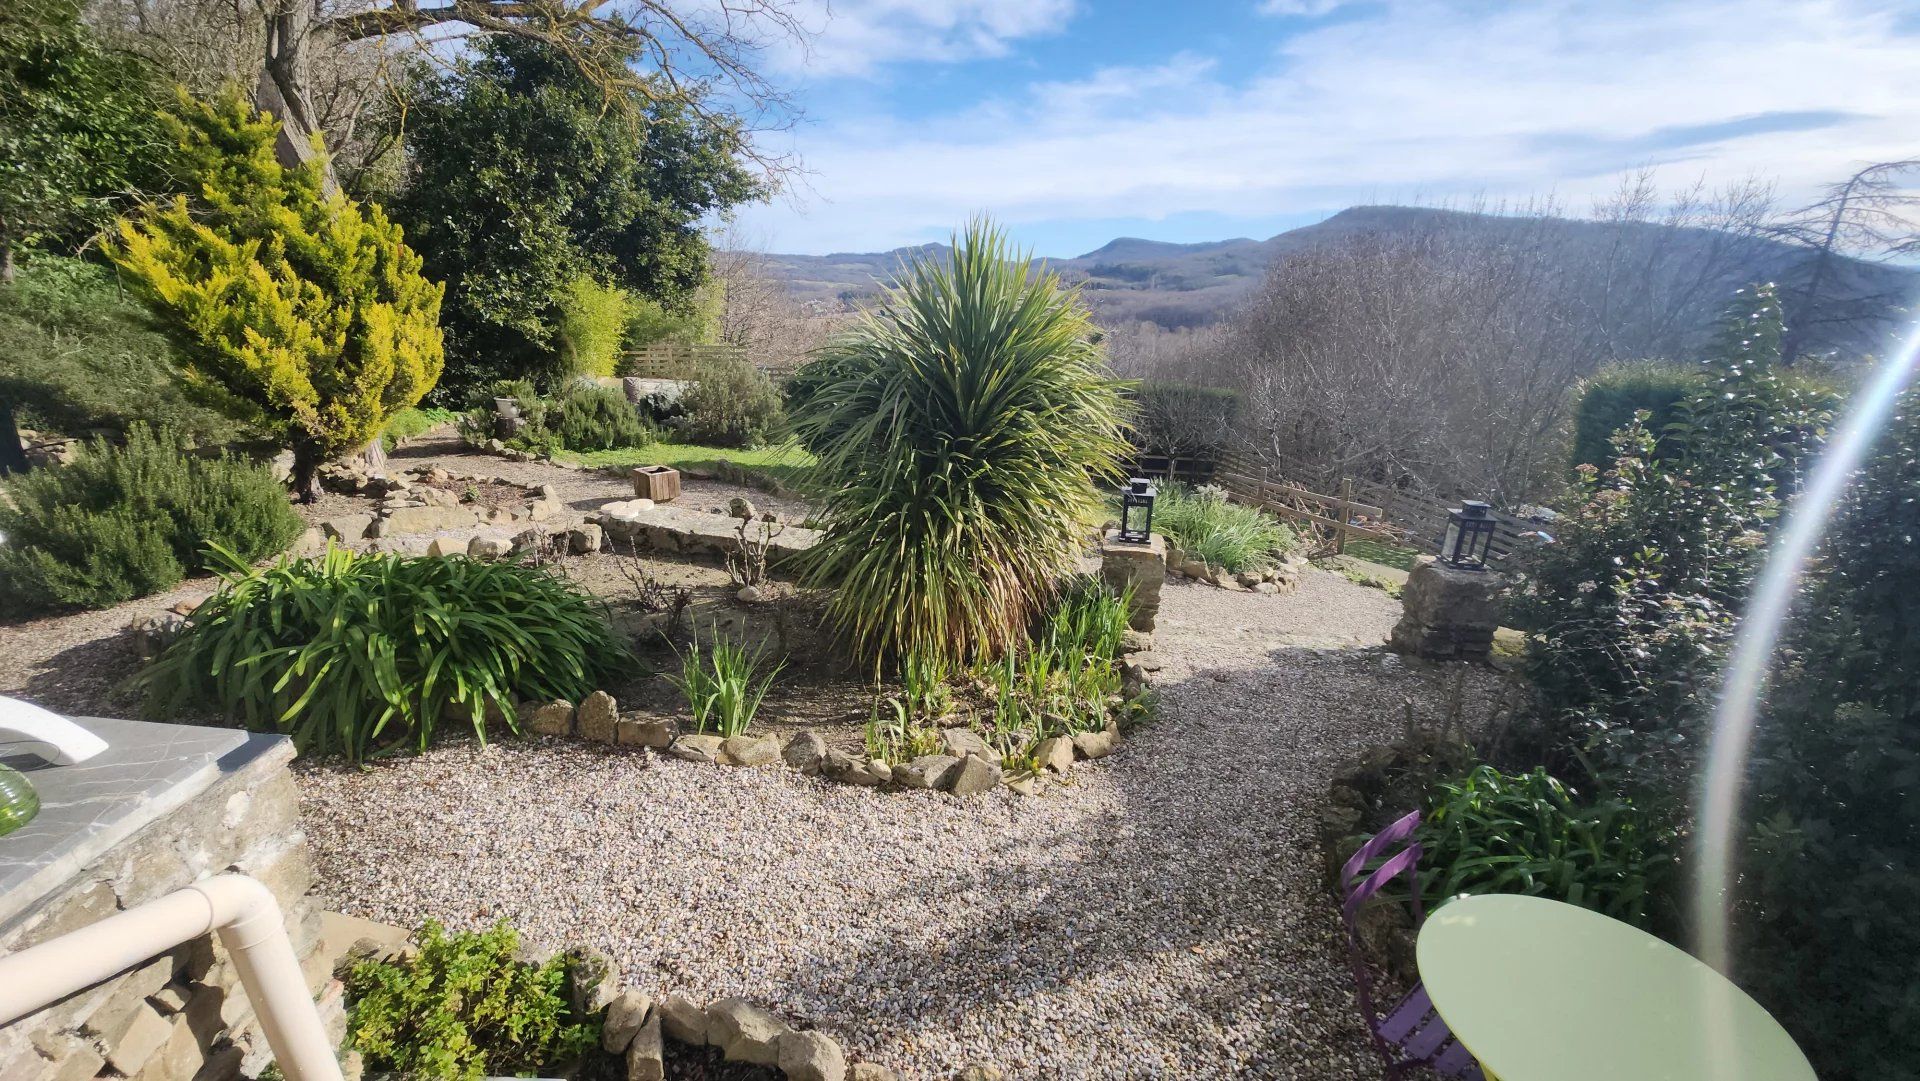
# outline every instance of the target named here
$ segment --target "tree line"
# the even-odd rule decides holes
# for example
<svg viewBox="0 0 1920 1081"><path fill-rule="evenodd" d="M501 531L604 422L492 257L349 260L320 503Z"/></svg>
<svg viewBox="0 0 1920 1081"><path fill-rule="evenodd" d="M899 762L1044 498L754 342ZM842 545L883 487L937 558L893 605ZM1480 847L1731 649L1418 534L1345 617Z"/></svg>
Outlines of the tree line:
<svg viewBox="0 0 1920 1081"><path fill-rule="evenodd" d="M1838 386L1887 340L1916 291L1916 277L1892 263L1916 251L1915 199L1902 185L1920 164L1902 160L1863 167L1804 205L1784 208L1769 185L1750 180L1718 190L1661 191L1648 173L1636 174L1578 219L1553 202L1473 206L1470 213L1418 209L1277 259L1247 303L1221 327L1171 334L1138 325L1114 328L1114 360L1130 375L1233 389L1235 442L1281 470L1324 485L1351 476L1450 497L1483 496L1505 505L1548 500L1562 487L1579 387L1599 374L1683 364L1702 350L1727 299L1744 286L1774 283L1788 322L1781 362L1795 377Z"/></svg>

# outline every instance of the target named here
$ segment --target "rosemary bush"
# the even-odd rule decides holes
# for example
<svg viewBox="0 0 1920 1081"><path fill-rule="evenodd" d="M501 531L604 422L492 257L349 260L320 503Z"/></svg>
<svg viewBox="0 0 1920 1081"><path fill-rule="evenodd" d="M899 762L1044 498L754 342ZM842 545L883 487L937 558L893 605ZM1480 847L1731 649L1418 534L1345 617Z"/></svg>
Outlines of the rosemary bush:
<svg viewBox="0 0 1920 1081"><path fill-rule="evenodd" d="M0 589L0 600L25 607L72 605L101 608L176 586L186 574L208 568L207 545L223 546L247 563L282 551L305 528L281 485L266 468L227 456L207 457L191 454L177 436L155 434L137 423L130 429L125 447L95 440L81 458L67 465L35 470L0 484Z"/></svg>

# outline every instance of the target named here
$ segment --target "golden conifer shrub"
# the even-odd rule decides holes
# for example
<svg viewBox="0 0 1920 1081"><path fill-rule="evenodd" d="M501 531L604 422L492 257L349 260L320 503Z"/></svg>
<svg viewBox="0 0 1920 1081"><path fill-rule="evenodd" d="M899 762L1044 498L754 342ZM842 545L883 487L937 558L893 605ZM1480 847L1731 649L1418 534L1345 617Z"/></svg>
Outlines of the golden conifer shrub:
<svg viewBox="0 0 1920 1081"><path fill-rule="evenodd" d="M231 87L209 103L181 94L179 108L165 120L177 144L177 168L189 194L144 206L120 221L105 250L185 351L187 376L200 392L237 416L280 434L294 454L293 485L304 499L316 493L315 471L321 463L370 443L393 412L416 404L440 377L444 360L439 314L444 287L421 276L421 260L377 205L357 203L326 187L320 156L289 170L275 156L279 122L254 110L237 89Z"/></svg>

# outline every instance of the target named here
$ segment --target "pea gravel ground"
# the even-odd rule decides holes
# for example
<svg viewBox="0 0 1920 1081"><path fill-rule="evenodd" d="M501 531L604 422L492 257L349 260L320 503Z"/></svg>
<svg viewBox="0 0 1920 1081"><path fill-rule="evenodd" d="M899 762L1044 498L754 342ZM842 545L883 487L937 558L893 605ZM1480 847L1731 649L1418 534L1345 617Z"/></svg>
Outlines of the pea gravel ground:
<svg viewBox="0 0 1920 1081"><path fill-rule="evenodd" d="M1400 731L1407 698L1435 721L1456 675L1404 663L1375 649L1399 614L1397 601L1328 573L1308 571L1297 594L1276 598L1168 582L1156 651L1165 661L1161 718L1108 758L1031 798L1003 792L966 801L935 793L876 793L806 778L780 768L727 769L556 742L449 748L364 769L303 767L305 825L316 849L322 900L343 912L405 926L430 916L463 928L509 918L540 948L592 943L617 958L630 984L699 999L744 996L843 1040L855 1057L891 1066L904 1078L947 1078L967 1063L994 1063L1010 1078L1377 1078L1379 1068L1353 1010L1331 902L1320 882L1313 829L1330 771L1357 748ZM1478 672L1469 677L1469 711L1492 681Z"/></svg>

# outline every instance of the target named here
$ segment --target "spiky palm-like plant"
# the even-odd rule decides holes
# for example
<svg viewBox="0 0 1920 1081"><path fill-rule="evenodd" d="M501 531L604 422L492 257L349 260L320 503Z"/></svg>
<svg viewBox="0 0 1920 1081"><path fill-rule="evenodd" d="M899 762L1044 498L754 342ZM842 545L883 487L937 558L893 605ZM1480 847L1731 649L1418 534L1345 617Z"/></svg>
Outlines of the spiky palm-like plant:
<svg viewBox="0 0 1920 1081"><path fill-rule="evenodd" d="M835 587L830 610L857 656L876 668L907 654L959 667L1015 646L1072 561L1081 520L1100 513L1095 483L1117 477L1126 406L1095 344L1088 314L1073 291L1014 251L1002 231L975 220L943 258L917 257L878 307L823 352L831 381L793 418L799 439L818 451L826 535L809 556L809 581Z"/></svg>

